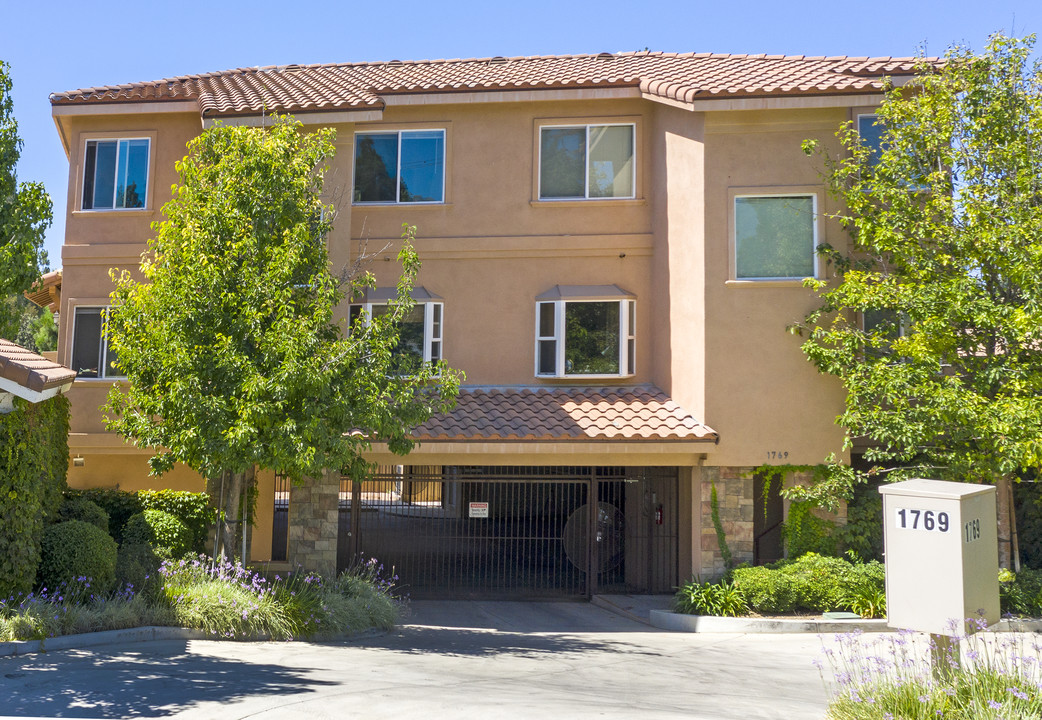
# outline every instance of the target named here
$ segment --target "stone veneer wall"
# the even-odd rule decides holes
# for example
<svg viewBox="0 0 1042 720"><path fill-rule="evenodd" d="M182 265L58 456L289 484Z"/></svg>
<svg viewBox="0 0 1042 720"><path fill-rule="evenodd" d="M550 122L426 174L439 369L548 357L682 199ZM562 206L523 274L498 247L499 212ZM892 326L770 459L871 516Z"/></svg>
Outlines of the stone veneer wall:
<svg viewBox="0 0 1042 720"><path fill-rule="evenodd" d="M717 491L719 515L727 545L731 552L734 564L753 561L753 531L754 507L752 467L703 467L701 487L701 555L702 581L719 579L726 569L721 555L714 525L712 521L711 495L714 484Z"/></svg>
<svg viewBox="0 0 1042 720"><path fill-rule="evenodd" d="M726 541L735 565L745 562L753 563L754 557L754 516L758 501L754 496L753 467L707 467L702 467L701 498L701 556L702 580L715 580L720 578L726 570L712 519L711 499L712 487L716 485L719 514ZM846 523L846 505L842 504L834 514L817 507L812 511L815 515L839 524ZM783 486L808 485L813 481L811 472L796 472L787 474ZM785 507L787 516L788 504L786 500Z"/></svg>
<svg viewBox="0 0 1042 720"><path fill-rule="evenodd" d="M338 472L327 471L319 478L308 478L303 485L291 484L290 490L288 540L288 561L294 568L298 567L330 577L335 574L337 553L340 476Z"/></svg>

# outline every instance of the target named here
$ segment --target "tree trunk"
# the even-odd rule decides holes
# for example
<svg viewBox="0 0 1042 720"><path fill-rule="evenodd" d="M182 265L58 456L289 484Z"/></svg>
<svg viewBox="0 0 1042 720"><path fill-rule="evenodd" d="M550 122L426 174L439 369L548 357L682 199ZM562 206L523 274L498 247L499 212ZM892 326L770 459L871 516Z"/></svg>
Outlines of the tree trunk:
<svg viewBox="0 0 1042 720"><path fill-rule="evenodd" d="M1011 520L1013 510L1010 479L1006 476L998 480L996 484L997 494L997 521L999 560L999 568L1011 569L1013 565L1013 524Z"/></svg>
<svg viewBox="0 0 1042 720"><path fill-rule="evenodd" d="M224 470L218 478L208 480L207 489L211 504L219 512L213 536L214 540L213 557L225 560L231 560L239 554L236 543L239 529L239 512L246 473Z"/></svg>

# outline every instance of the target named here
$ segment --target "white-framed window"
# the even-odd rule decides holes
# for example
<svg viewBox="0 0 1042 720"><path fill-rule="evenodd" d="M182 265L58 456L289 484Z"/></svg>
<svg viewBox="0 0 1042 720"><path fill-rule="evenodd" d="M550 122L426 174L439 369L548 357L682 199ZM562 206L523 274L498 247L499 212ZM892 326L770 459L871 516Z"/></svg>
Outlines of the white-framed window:
<svg viewBox="0 0 1042 720"><path fill-rule="evenodd" d="M634 375L635 370L635 335L636 329L635 300L630 293L613 286L557 286L536 298L535 374L541 377L618 377Z"/></svg>
<svg viewBox="0 0 1042 720"><path fill-rule="evenodd" d="M445 171L446 161L444 129L356 133L355 141L353 202L358 203L443 203L445 195Z"/></svg>
<svg viewBox="0 0 1042 720"><path fill-rule="evenodd" d="M778 194L736 195L734 199L734 239L735 277L739 280L797 280L816 276L817 218L817 195L812 193Z"/></svg>
<svg viewBox="0 0 1042 720"><path fill-rule="evenodd" d="M879 162L883 148L885 128L881 120L874 114L858 114L857 119L857 128L860 141L870 150L870 165L875 166Z"/></svg>
<svg viewBox="0 0 1042 720"><path fill-rule="evenodd" d="M71 369L75 370L79 378L111 378L124 377L118 366L118 359L115 353L110 349L104 333L104 325L108 317L109 307L99 306L75 307L74 314L72 350L71 355Z"/></svg>
<svg viewBox="0 0 1042 720"><path fill-rule="evenodd" d="M416 368L420 362L433 363L443 359L443 325L444 309L439 297L421 287L414 289L411 295L415 303L400 325L398 343L393 352L403 373ZM352 326L361 318L367 323L390 312L393 308L388 304L397 294L397 288L371 288L365 292L361 302L351 303L349 307L349 319Z"/></svg>
<svg viewBox="0 0 1042 720"><path fill-rule="evenodd" d="M635 123L593 125L547 125L540 127L539 150L539 200L616 199L630 199L635 197Z"/></svg>
<svg viewBox="0 0 1042 720"><path fill-rule="evenodd" d="M142 209L146 207L149 177L150 138L131 138L87 140L85 144L83 187L81 209L86 210L109 210Z"/></svg>

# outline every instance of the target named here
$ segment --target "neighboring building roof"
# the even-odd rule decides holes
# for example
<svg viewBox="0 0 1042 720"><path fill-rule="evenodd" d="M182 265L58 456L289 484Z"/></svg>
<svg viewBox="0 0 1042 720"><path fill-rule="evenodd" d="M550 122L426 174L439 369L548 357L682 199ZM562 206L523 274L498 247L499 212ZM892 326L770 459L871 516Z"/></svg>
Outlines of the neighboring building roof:
<svg viewBox="0 0 1042 720"><path fill-rule="evenodd" d="M50 97L53 106L195 101L202 116L254 115L264 112L320 112L383 107L382 96L398 94L625 87L637 88L648 97L687 102L704 98L875 93L883 87L882 76L911 76L923 61L937 67L942 61L935 58L837 57L645 52L631 53L524 57L256 67L55 93Z"/></svg>
<svg viewBox="0 0 1042 720"><path fill-rule="evenodd" d="M717 434L681 408L659 389L652 386L634 387L534 389L520 388L461 389L453 412L434 416L413 432L413 437L422 441L497 441L654 440L690 440L716 442Z"/></svg>
<svg viewBox="0 0 1042 720"><path fill-rule="evenodd" d="M44 274L40 280L24 293L25 297L40 307L50 309L52 313L58 312L62 282L62 269Z"/></svg>
<svg viewBox="0 0 1042 720"><path fill-rule="evenodd" d="M39 393L71 383L76 378L76 372L51 361L10 341L0 338L0 379L7 380L32 392Z"/></svg>

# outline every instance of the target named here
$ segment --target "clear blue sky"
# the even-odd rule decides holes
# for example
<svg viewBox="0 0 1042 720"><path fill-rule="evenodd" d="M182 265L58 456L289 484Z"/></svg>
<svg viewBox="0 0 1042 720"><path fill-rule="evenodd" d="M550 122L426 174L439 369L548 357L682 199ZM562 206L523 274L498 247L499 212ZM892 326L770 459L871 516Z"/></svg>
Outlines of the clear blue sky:
<svg viewBox="0 0 1042 720"><path fill-rule="evenodd" d="M749 0L745 2L640 0L530 0L526 2L383 2L343 0L224 2L191 0L132 3L103 0L0 0L0 58L12 65L15 111L24 145L18 171L19 180L43 181L55 204L55 218L46 242L52 268L60 266L69 166L50 115L48 96L52 92L245 67L282 64L610 52L640 50L828 55L909 56L921 49L938 56L954 43L982 49L990 33L1042 34L1042 0L878 0L874 2Z"/></svg>

